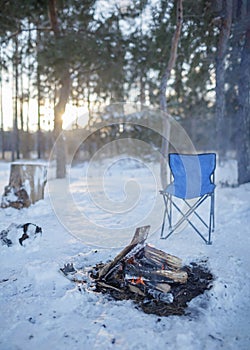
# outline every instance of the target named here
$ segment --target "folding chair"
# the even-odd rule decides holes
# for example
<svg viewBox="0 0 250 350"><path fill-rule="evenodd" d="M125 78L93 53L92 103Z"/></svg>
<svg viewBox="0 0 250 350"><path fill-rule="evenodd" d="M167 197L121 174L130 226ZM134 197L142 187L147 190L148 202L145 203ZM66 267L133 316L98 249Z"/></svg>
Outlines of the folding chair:
<svg viewBox="0 0 250 350"><path fill-rule="evenodd" d="M173 154L169 154L169 164L171 172L170 176L172 181L165 189L160 191L163 196L165 207L163 221L161 231L161 238L166 239L172 235L186 220L200 237L208 244L212 244L211 238L211 234L214 230L215 225L214 214L214 194L215 186L214 182L215 178L214 176L216 164L216 154L212 153L192 155L171 153ZM207 220L204 220L197 211L201 204L210 198L210 208ZM205 227L206 233L202 232L191 220L191 214L201 222L203 228ZM164 232L166 216L168 217L169 229L168 233L164 237ZM180 219L173 225L173 211L180 214ZM185 203L186 211L183 210L179 203L183 204L182 200Z"/></svg>

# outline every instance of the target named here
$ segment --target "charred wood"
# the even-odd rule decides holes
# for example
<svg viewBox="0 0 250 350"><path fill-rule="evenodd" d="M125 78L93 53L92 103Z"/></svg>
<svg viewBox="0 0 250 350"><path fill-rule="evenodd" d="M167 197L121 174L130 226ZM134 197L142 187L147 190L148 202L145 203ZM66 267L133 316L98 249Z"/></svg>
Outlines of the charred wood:
<svg viewBox="0 0 250 350"><path fill-rule="evenodd" d="M148 261L157 266L161 268L163 267L167 269L171 269L176 270L180 269L182 266L182 260L179 258L175 256L168 254L161 250L155 248L147 244L146 245L144 249L144 254Z"/></svg>
<svg viewBox="0 0 250 350"><path fill-rule="evenodd" d="M127 285L130 291L141 296L145 297L146 295L140 288L132 283L131 284L129 281Z"/></svg>
<svg viewBox="0 0 250 350"><path fill-rule="evenodd" d="M124 248L111 262L107 264L100 270L99 275L99 279L105 279L111 273L113 268L134 248L139 244L144 244L147 238L149 232L150 226L145 226L143 227L137 228L133 238L129 245Z"/></svg>
<svg viewBox="0 0 250 350"><path fill-rule="evenodd" d="M136 266L135 264L126 265L125 268L125 272L128 276L141 277L152 280L151 281L155 281L155 283L159 282L174 283L186 283L188 277L187 272L179 270L180 271L162 270L152 269L148 269L143 266L140 266L137 262Z"/></svg>

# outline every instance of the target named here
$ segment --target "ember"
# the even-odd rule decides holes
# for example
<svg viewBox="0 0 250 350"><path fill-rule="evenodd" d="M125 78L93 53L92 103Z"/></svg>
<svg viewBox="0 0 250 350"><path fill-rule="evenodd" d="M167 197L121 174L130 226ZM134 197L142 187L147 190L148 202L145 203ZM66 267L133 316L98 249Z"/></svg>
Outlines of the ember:
<svg viewBox="0 0 250 350"><path fill-rule="evenodd" d="M100 264L96 266L90 271L89 275L94 283L96 292L108 293L117 300L130 299L134 300L144 312L156 314L160 316L177 315L183 315L188 302L206 290L211 288L212 275L204 266L193 263L188 266L183 267L181 259L175 256L168 254L145 243L149 232L150 226L146 226L137 229L131 243L127 246L110 262L106 264Z"/></svg>
<svg viewBox="0 0 250 350"><path fill-rule="evenodd" d="M135 283L137 284L141 284L145 285L145 284L142 277L140 277L136 279Z"/></svg>

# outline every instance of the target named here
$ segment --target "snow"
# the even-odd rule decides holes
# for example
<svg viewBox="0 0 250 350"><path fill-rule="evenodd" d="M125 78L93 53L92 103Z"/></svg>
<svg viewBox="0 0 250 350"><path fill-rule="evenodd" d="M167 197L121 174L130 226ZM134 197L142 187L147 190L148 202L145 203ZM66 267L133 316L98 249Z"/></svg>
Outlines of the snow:
<svg viewBox="0 0 250 350"><path fill-rule="evenodd" d="M220 349L238 349L247 350L250 346L250 291L249 287L250 243L249 215L250 211L250 183L237 187L226 187L219 184L228 180L235 185L236 170L232 171L233 163L218 169L218 185L216 189L216 229L212 237L213 242L211 246L206 245L192 229L186 226L167 240L159 240L163 208L162 197L157 193L160 187L158 176L159 171L157 164L143 163L127 157L113 160L111 166L107 161L87 163L70 169L70 177L66 180L50 179L46 188L45 199L36 203L27 209L17 210L12 208L0 209L0 231L6 229L11 223L22 224L30 222L42 227L44 233L25 247L16 244L12 247L0 246L1 253L0 296L0 350L53 349L57 350L72 349L183 349L187 350ZM104 295L85 291L80 292L76 286L62 275L59 270L65 263L73 262L75 267L92 266L99 262L111 259L119 252L121 247L131 241L135 227L151 224L151 232L148 242L169 253L181 257L186 264L192 261L206 260L209 268L215 277L212 289L189 303L187 316L160 317L143 313L130 301L115 301ZM0 162L0 185L2 189L8 183L9 171L9 163Z"/></svg>
<svg viewBox="0 0 250 350"><path fill-rule="evenodd" d="M24 188L27 193L29 197L31 194L31 190L30 181L27 179L26 179L23 186L23 190ZM34 186L35 189L38 187Z"/></svg>
<svg viewBox="0 0 250 350"><path fill-rule="evenodd" d="M14 188L11 188L7 195L2 198L2 205L8 206L10 202L14 202L18 200L18 198L14 192Z"/></svg>

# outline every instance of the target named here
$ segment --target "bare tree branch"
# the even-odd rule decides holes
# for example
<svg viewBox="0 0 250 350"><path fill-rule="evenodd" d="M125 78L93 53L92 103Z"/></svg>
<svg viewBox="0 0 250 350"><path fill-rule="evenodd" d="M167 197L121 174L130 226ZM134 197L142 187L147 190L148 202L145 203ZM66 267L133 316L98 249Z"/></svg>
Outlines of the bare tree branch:
<svg viewBox="0 0 250 350"><path fill-rule="evenodd" d="M177 56L177 52L178 44L181 32L182 25L183 19L183 9L182 0L177 0L177 18L176 27L172 40L170 52L170 55L167 66L164 72L161 80L160 93L160 106L162 110L166 112L167 110L167 103L166 96L167 84L170 77L171 72L175 65L176 60Z"/></svg>
<svg viewBox="0 0 250 350"><path fill-rule="evenodd" d="M178 44L181 32L182 25L183 19L183 11L182 0L177 0L177 9L176 28L172 40L170 52L170 55L167 66L164 72L161 80L160 91L160 107L163 112L167 112L167 102L166 93L168 81L172 70L174 68L177 56L177 52ZM170 125L167 115L164 115L162 128L163 132L163 137L162 141L161 150L163 157L161 157L160 167L161 177L161 182L164 189L167 183L167 166L166 161L169 149Z"/></svg>

